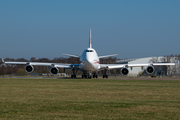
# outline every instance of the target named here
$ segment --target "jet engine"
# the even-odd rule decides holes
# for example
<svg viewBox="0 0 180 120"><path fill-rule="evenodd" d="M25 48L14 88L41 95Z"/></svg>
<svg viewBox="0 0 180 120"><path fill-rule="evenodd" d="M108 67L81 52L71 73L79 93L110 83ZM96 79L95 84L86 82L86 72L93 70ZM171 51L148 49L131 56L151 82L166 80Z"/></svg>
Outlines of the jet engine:
<svg viewBox="0 0 180 120"><path fill-rule="evenodd" d="M52 67L50 70L50 73L54 75L56 75L59 71L60 70L56 67Z"/></svg>
<svg viewBox="0 0 180 120"><path fill-rule="evenodd" d="M149 66L146 68L146 72L149 74L152 74L154 71L155 70L153 66Z"/></svg>
<svg viewBox="0 0 180 120"><path fill-rule="evenodd" d="M125 67L121 69L121 74L123 75L127 75L129 72L128 68Z"/></svg>
<svg viewBox="0 0 180 120"><path fill-rule="evenodd" d="M27 65L25 66L25 70L27 73L31 73L34 69L35 68L31 65Z"/></svg>

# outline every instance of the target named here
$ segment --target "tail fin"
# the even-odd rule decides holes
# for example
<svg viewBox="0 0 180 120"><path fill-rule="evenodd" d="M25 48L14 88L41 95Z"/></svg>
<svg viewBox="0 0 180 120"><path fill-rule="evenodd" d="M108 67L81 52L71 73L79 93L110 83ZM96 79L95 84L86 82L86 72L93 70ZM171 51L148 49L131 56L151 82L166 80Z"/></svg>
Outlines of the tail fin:
<svg viewBox="0 0 180 120"><path fill-rule="evenodd" d="M92 48L91 35L91 28L90 30L90 34L89 43L89 47Z"/></svg>

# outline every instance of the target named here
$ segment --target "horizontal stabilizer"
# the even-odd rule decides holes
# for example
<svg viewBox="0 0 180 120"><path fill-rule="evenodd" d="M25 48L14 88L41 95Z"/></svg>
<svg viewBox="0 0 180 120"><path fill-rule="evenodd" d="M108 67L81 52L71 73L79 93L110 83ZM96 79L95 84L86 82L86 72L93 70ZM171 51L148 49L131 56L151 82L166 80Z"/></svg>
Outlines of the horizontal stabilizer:
<svg viewBox="0 0 180 120"><path fill-rule="evenodd" d="M67 54L63 54L63 55L73 57L80 58L80 56Z"/></svg>
<svg viewBox="0 0 180 120"><path fill-rule="evenodd" d="M98 57L100 58L104 58L108 57L117 56L119 54L115 54L111 55L101 56Z"/></svg>

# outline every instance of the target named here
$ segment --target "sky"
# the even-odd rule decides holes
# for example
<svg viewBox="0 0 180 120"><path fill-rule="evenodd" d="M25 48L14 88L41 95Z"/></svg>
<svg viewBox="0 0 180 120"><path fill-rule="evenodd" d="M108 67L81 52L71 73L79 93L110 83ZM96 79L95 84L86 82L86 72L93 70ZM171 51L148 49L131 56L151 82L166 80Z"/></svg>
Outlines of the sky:
<svg viewBox="0 0 180 120"><path fill-rule="evenodd" d="M0 58L23 58L30 59L31 57L40 58L47 58L52 59L56 57L64 57L62 53L81 55L84 49L86 49L89 45L89 28L92 32L92 47L95 49L99 56L113 54L118 54L117 58L122 59L129 59L156 56L161 56L175 54L180 54L180 0L88 0L90 1L84 0L0 0Z"/></svg>

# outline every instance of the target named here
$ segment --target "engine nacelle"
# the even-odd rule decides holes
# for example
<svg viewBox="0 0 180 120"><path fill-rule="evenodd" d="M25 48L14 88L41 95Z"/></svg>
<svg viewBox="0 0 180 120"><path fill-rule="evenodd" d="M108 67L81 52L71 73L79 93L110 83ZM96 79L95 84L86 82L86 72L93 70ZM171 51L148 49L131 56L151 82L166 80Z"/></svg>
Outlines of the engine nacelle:
<svg viewBox="0 0 180 120"><path fill-rule="evenodd" d="M146 68L146 72L149 74L152 74L155 70L153 66L149 66Z"/></svg>
<svg viewBox="0 0 180 120"><path fill-rule="evenodd" d="M50 73L54 75L56 75L59 71L60 70L56 67L52 67L50 70Z"/></svg>
<svg viewBox="0 0 180 120"><path fill-rule="evenodd" d="M125 67L121 69L121 74L123 75L127 75L129 72L128 68Z"/></svg>
<svg viewBox="0 0 180 120"><path fill-rule="evenodd" d="M25 70L27 73L31 73L34 69L35 68L31 65L27 65L25 66Z"/></svg>

